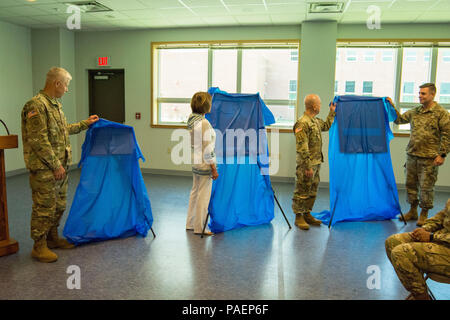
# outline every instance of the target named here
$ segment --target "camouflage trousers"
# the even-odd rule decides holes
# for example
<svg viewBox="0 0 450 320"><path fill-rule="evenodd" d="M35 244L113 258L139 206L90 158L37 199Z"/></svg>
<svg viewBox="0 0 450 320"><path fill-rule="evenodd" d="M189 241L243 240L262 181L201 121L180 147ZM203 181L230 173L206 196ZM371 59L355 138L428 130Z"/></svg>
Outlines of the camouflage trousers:
<svg viewBox="0 0 450 320"><path fill-rule="evenodd" d="M293 199L292 209L294 214L305 213L311 212L314 205L317 194L317 191L320 180L319 172L320 170L320 164L312 166L313 172L313 177L310 178L305 175L305 169L301 167L297 166L296 175L296 184L294 192Z"/></svg>
<svg viewBox="0 0 450 320"><path fill-rule="evenodd" d="M30 172L29 180L32 191L32 198L33 202L31 220L31 238L36 241L47 235L52 227L58 227L61 218L66 208L66 204L68 181L68 176L67 174L63 180L55 180L52 170L38 170ZM64 168L67 172L68 168Z"/></svg>
<svg viewBox="0 0 450 320"><path fill-rule="evenodd" d="M427 293L427 289L423 274L424 273L432 272L450 277L450 248L446 246L435 243L427 242L415 242L409 233L401 233L390 236L385 242L386 253L394 268L399 278L405 289L415 295Z"/></svg>
<svg viewBox="0 0 450 320"><path fill-rule="evenodd" d="M438 171L438 167L433 165L434 159L428 158L422 158L410 155L407 155L406 168L406 180L407 202L413 205L418 205L424 209L429 209L433 208L434 186L437 180Z"/></svg>

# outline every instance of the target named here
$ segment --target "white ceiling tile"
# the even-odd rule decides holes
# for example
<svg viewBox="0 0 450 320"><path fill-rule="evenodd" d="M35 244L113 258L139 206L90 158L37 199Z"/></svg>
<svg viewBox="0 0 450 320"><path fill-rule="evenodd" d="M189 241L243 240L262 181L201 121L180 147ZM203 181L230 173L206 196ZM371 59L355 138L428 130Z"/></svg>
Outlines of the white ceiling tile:
<svg viewBox="0 0 450 320"><path fill-rule="evenodd" d="M28 5L26 6L21 6L9 7L6 9L11 15L9 16L29 16L46 14L47 12L41 10L36 6Z"/></svg>
<svg viewBox="0 0 450 320"><path fill-rule="evenodd" d="M0 8L3 7L16 6L20 5L14 0L1 0L0 3Z"/></svg>
<svg viewBox="0 0 450 320"><path fill-rule="evenodd" d="M197 14L203 17L208 15L215 16L226 16L230 14L228 10L223 6L218 6L220 7L192 7L192 10Z"/></svg>
<svg viewBox="0 0 450 320"><path fill-rule="evenodd" d="M196 15L191 12L191 11L184 7L179 7L181 8L161 8L159 11L162 16L167 17L177 17L175 18L182 17L191 17Z"/></svg>
<svg viewBox="0 0 450 320"><path fill-rule="evenodd" d="M147 19L159 17L160 19L162 16L159 12L159 10L151 9L144 9L142 10L131 10L121 11L123 14L133 19Z"/></svg>
<svg viewBox="0 0 450 320"><path fill-rule="evenodd" d="M261 0L223 0L223 1L227 6L236 5L262 5L263 1Z"/></svg>
<svg viewBox="0 0 450 320"><path fill-rule="evenodd" d="M297 14L285 14L281 15L275 14L271 14L271 19L274 24L298 24L302 22L305 18L306 17L306 13Z"/></svg>
<svg viewBox="0 0 450 320"><path fill-rule="evenodd" d="M267 14L268 12L264 5L260 4L254 5L256 4L247 4L243 5L229 5L228 8L230 9L230 13L234 15L243 15L262 14Z"/></svg>
<svg viewBox="0 0 450 320"><path fill-rule="evenodd" d="M182 7L182 4L177 0L139 0L146 8L159 9L159 8ZM125 9L128 10L130 9Z"/></svg>
<svg viewBox="0 0 450 320"><path fill-rule="evenodd" d="M242 25L253 24L270 24L272 23L271 19L269 15L250 15L246 16L238 15L233 17Z"/></svg>
<svg viewBox="0 0 450 320"><path fill-rule="evenodd" d="M237 24L237 22L234 17L230 16L222 16L212 17L207 16L203 17L203 19L207 24L212 25L230 25Z"/></svg>
<svg viewBox="0 0 450 320"><path fill-rule="evenodd" d="M281 13L287 14L291 14L299 12L306 12L307 9L305 4L296 4L298 5L290 4L277 4L275 5L268 5L268 10L269 14L283 14Z"/></svg>
<svg viewBox="0 0 450 320"><path fill-rule="evenodd" d="M209 7L213 7L217 6L220 7L224 7L221 2L220 0L182 0L186 5L192 8L197 7L205 7L205 6Z"/></svg>
<svg viewBox="0 0 450 320"><path fill-rule="evenodd" d="M144 9L147 7L139 1L137 0L125 0L127 1L121 0L98 0L98 2L114 10L127 10L140 9Z"/></svg>

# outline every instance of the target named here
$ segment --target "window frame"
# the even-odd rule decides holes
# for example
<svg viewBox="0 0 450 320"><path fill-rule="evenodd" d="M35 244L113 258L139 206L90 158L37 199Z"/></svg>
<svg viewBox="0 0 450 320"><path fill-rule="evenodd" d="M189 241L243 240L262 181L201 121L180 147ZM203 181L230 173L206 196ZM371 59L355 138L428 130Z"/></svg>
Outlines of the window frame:
<svg viewBox="0 0 450 320"><path fill-rule="evenodd" d="M396 75L394 88L395 96L391 97L397 110L404 109L411 109L420 105L417 103L404 102L400 103L401 86L402 82L403 56L403 48L417 47L421 48L426 47L431 47L430 62L431 66L430 75L430 82L436 84L438 50L440 48L450 48L450 39L356 39L336 39L336 48L364 48L368 49L373 48L392 48L397 50ZM398 125L392 122L392 130L395 136L410 136L410 130L400 130ZM450 103L443 103L437 102L449 112L450 112ZM435 100L437 101L438 97L436 95ZM381 61L384 61L382 56Z"/></svg>
<svg viewBox="0 0 450 320"><path fill-rule="evenodd" d="M166 47L167 48L187 47L192 48L208 48L208 81L207 88L212 87L212 73L213 69L212 64L212 50L220 48L234 48L238 50L237 74L237 93L241 92L242 66L242 49L250 48L259 48L264 49L290 47L294 47L298 50L297 63L297 75L296 100L294 108L294 123L297 116L299 105L299 95L301 48L301 39L270 39L268 40L231 40L209 41L178 41L156 42L151 42L151 59L150 63L151 67L150 100L150 127L155 128L186 128L186 124L180 123L165 123L160 121L160 112L159 103L190 103L190 98L158 98L158 83L159 69L158 71L159 64L158 49ZM266 106L271 104L291 106L293 100L285 99L287 100L264 99ZM280 132L287 132L292 133L292 126L278 125L274 124L266 127L267 130L276 129Z"/></svg>

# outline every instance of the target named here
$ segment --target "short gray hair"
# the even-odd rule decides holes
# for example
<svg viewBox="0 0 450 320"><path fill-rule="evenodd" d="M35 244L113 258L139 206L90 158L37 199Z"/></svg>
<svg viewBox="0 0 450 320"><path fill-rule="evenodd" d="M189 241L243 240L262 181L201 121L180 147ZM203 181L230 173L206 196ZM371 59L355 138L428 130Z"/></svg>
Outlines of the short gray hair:
<svg viewBox="0 0 450 320"><path fill-rule="evenodd" d="M46 76L46 82L48 83L57 80L64 80L68 81L72 80L72 78L69 72L63 68L57 67L51 67Z"/></svg>

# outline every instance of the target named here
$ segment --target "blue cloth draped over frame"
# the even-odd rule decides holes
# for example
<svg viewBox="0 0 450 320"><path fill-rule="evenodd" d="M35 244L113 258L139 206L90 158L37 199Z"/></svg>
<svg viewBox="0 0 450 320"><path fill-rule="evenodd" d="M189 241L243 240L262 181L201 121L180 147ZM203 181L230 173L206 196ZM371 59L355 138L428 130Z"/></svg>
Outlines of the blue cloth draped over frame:
<svg viewBox="0 0 450 320"><path fill-rule="evenodd" d="M272 114L258 94L229 94L217 88L210 88L208 92L213 96L211 112L205 116L216 131L217 135L216 144L216 155L219 178L213 182L209 210L211 219L209 225L210 230L216 233L242 227L268 223L274 218L274 197L268 172L269 167L268 158L268 147L265 126L276 122ZM241 140L232 135L238 134L241 130L246 133L248 138ZM258 143L250 143L251 140Z"/></svg>
<svg viewBox="0 0 450 320"><path fill-rule="evenodd" d="M145 237L153 222L151 207L145 184L139 166L139 159L145 160L137 143L133 127L101 119L88 129L82 149L82 155L78 167L82 166L81 176L65 226L63 234L72 243L79 244L94 241L100 241L115 238L122 238L139 234Z"/></svg>
<svg viewBox="0 0 450 320"><path fill-rule="evenodd" d="M314 214L315 217L328 224L332 215L332 225L340 221L363 221L392 219L401 212L390 153L389 143L393 136L388 123L396 119L395 110L385 98L353 96L336 96L334 101L337 105L336 110L336 117L329 131L329 148L328 152L330 173L330 210Z"/></svg>

